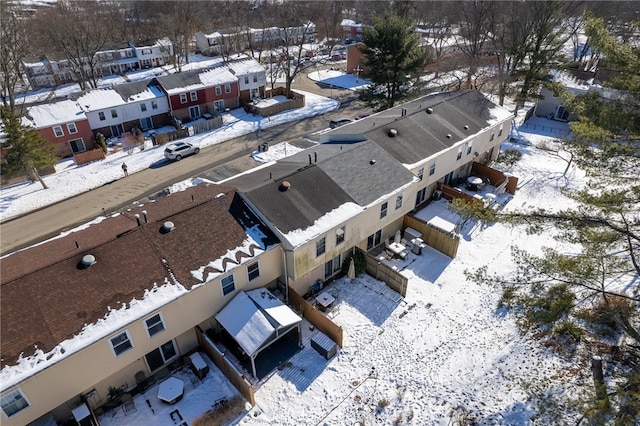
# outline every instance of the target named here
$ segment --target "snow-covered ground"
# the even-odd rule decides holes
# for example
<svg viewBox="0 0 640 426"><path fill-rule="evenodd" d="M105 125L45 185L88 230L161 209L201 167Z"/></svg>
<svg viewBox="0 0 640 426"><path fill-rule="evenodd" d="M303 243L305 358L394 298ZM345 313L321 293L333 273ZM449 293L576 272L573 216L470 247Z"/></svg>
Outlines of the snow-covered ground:
<svg viewBox="0 0 640 426"><path fill-rule="evenodd" d="M121 163L126 162L129 174L149 168L153 164L164 160L164 146L152 146L151 141L147 139L144 150L136 149L129 153L123 150L109 154L105 160L80 166L76 166L72 159L65 159L56 165L56 173L43 177L50 189L44 190L39 183L27 182L0 188L0 212L2 221L87 191L123 177ZM223 114L223 126L213 131L198 134L181 140L194 143L202 148L216 144L226 140L278 125L327 112L338 108L339 104L336 100L301 91L305 96L306 105L302 108L285 112L266 118L248 114L241 108ZM291 156L297 149L293 145L273 145L266 153L253 152L257 167L262 162L271 161L286 153Z"/></svg>
<svg viewBox="0 0 640 426"><path fill-rule="evenodd" d="M387 424L450 425L463 418L475 419L476 424L523 425L532 424L541 396L575 397L580 381L588 386L589 367L570 364L547 348L540 347L536 341L518 333L511 314L497 308L500 290L466 281L464 273L486 265L490 272L508 272L514 268L509 251L514 245L536 253L545 244L558 244L545 236L527 235L525 230L497 224L482 227L470 222L462 229L458 256L454 260L428 247L419 255L410 253L407 261L395 263L410 282L405 300L380 282L366 275L351 279L345 277L329 285L326 289L337 297L328 315L344 329L344 347L328 362L310 347L309 339L312 332L305 321L303 331L304 348L283 367L256 384L256 407L248 407L230 424L245 425L304 425ZM548 151L536 148L539 144L553 144L554 135L523 132L519 134L531 144L507 144L503 147L521 150L524 158L509 171L521 179L516 196L501 196L500 200L508 210L533 206L562 208L570 203L561 192L561 188L578 188L584 184L584 173L575 169L565 178L560 178L566 163ZM184 399L173 406L159 404L156 385L135 399L137 411L125 415L121 410L100 417L102 425L175 425L169 413L177 408L188 424L211 408L213 401L221 397L232 398L238 394L224 379L221 372L209 362L211 371L200 385L194 386L189 379L191 373L180 372L186 383ZM457 220L441 199L419 213L424 219L437 215L453 222Z"/></svg>

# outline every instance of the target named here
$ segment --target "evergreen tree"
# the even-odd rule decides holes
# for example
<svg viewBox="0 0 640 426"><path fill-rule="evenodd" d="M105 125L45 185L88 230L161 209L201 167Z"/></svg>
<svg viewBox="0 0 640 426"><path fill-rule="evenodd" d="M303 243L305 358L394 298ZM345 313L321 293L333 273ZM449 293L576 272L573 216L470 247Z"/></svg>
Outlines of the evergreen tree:
<svg viewBox="0 0 640 426"><path fill-rule="evenodd" d="M4 157L5 163L2 168L3 175L9 178L16 174L25 172L33 180L39 181L42 185L44 189L49 189L37 170L52 166L59 160L56 154L55 148L51 145L33 128L23 125L20 119L7 108L3 108L1 112L3 128L5 139L4 144L7 151Z"/></svg>
<svg viewBox="0 0 640 426"><path fill-rule="evenodd" d="M419 80L428 62L427 50L420 47L419 38L415 31L415 26L394 14L389 14L383 17L374 18L372 27L365 29L363 40L364 45L361 49L363 56L363 63L368 68L368 76L372 83L363 95L363 99L372 107L378 110L383 110L393 107L396 102L408 98L413 91L417 91L419 84Z"/></svg>
<svg viewBox="0 0 640 426"><path fill-rule="evenodd" d="M570 123L573 138L563 144L577 164L587 171L588 182L583 189L567 193L576 202L575 207L559 211L549 211L540 208L518 212L499 213L496 219L516 225L526 225L531 233L551 232L559 240L576 248L572 253L546 247L542 255L537 256L515 248L512 254L518 268L513 274L488 275L486 269L468 273L469 278L492 285L501 285L503 289L501 305L512 310L524 330L551 337L557 342L606 342L606 337L616 337L620 345L627 381L614 393L603 396L592 390L592 397L582 400L580 409L589 424L637 424L639 414L637 401L640 370L640 328L639 324L640 288L637 284L640 274L640 144L640 50L618 40L608 32L602 19L594 18L587 14L586 31L591 43L602 55L600 65L614 71L616 76L608 81L606 90L594 90L584 95L575 95L559 85L552 86L567 109L577 117L578 121Z"/></svg>

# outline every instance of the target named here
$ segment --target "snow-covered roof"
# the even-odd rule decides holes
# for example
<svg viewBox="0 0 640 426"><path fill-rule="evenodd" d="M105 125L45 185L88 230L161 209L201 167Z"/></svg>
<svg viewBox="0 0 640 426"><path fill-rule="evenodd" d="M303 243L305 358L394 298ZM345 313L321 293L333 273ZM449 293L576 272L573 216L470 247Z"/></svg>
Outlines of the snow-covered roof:
<svg viewBox="0 0 640 426"><path fill-rule="evenodd" d="M62 101L48 104L37 105L29 108L27 116L22 118L23 125L33 126L38 129L66 123L75 122L86 119L86 115L82 109L75 101L69 100Z"/></svg>
<svg viewBox="0 0 640 426"><path fill-rule="evenodd" d="M237 78L224 66L217 66L217 67L202 71L198 70L172 74L156 78L169 95L173 95L185 92L228 83L236 82Z"/></svg>
<svg viewBox="0 0 640 426"><path fill-rule="evenodd" d="M276 297L266 289L258 289L247 292L240 292L216 315L216 319L233 337L247 355L251 356L274 336L279 329L285 329L301 321L299 317Z"/></svg>
<svg viewBox="0 0 640 426"><path fill-rule="evenodd" d="M247 59L243 60L239 60L230 62L226 65L230 71L236 75L243 75L253 73L257 73L264 72L265 68L257 61L254 59Z"/></svg>
<svg viewBox="0 0 640 426"><path fill-rule="evenodd" d="M122 98L118 92L111 88L105 89L96 89L85 93L77 98L77 103L82 107L84 111L95 111L122 105L126 103Z"/></svg>

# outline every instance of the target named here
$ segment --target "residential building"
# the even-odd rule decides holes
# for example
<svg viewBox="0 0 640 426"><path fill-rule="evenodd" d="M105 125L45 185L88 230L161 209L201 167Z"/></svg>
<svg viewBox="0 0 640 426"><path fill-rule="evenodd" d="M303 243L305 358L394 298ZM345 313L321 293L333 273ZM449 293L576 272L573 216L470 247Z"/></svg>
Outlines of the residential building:
<svg viewBox="0 0 640 426"><path fill-rule="evenodd" d="M96 147L91 128L84 111L77 103L71 100L58 101L60 102L43 104L29 107L26 115L21 119L24 125L35 127L49 143L56 147L56 153L61 157L67 157Z"/></svg>
<svg viewBox="0 0 640 426"><path fill-rule="evenodd" d="M349 19L343 19L340 24L343 32L343 39L345 44L350 44L356 42L360 42L363 40L364 30L368 25Z"/></svg>
<svg viewBox="0 0 640 426"><path fill-rule="evenodd" d="M257 60L252 59L240 59L227 62L225 65L233 75L235 75L238 80L240 102L250 102L257 98L264 97L267 82L265 69Z"/></svg>
<svg viewBox="0 0 640 426"><path fill-rule="evenodd" d="M223 112L227 109L233 109L239 107L239 93L238 78L231 73L226 67L220 66L211 69L190 71L166 75L155 79L169 99L169 106L171 114L178 120L187 121L196 119L207 114L214 114Z"/></svg>
<svg viewBox="0 0 640 426"><path fill-rule="evenodd" d="M268 49L280 46L284 43L295 45L302 43L316 43L317 33L316 25L312 21L307 21L298 26L283 28L276 27L258 28L240 27L213 31L208 33L198 32L195 36L197 49L204 54L213 56L220 55L224 52L229 54L242 52L250 48L258 50Z"/></svg>
<svg viewBox="0 0 640 426"><path fill-rule="evenodd" d="M496 159L499 153L500 144L508 139L513 113L495 104L477 90L463 90L428 95L362 119L333 131L341 133L360 134L375 142L419 178L414 207L429 199L435 190L438 182L452 184L469 175L473 162L488 164Z"/></svg>
<svg viewBox="0 0 640 426"><path fill-rule="evenodd" d="M162 66L170 63L173 53L173 47L169 39L165 38L153 41L135 42L125 42L108 44L104 49L95 53L95 61L100 76L118 75L141 69ZM76 73L68 60L61 54L54 52L48 52L44 55L39 57L24 58L23 65L26 76L34 90L45 87L52 87L77 81Z"/></svg>
<svg viewBox="0 0 640 426"><path fill-rule="evenodd" d="M2 294L0 301L1 321L1 424L8 426L24 426L45 416L61 422L69 419L70 411L82 401L94 409L107 401L109 387L134 386L136 373L148 376L164 368L197 346L196 327L208 330L215 322L215 316L238 293L267 286L274 287L282 272L282 250L274 236L246 206L232 187L203 183L137 205L124 213L97 220L62 236L0 258Z"/></svg>
<svg viewBox="0 0 640 426"><path fill-rule="evenodd" d="M359 135L336 135L326 142L290 156L264 168L231 179L226 183L237 187L245 201L282 242L286 267L285 282L300 294L305 294L314 283L329 280L339 272L344 258L356 246L366 251L378 246L401 228L404 215L415 207L410 201L416 197L415 184L417 180L404 166L376 144Z"/></svg>
<svg viewBox="0 0 640 426"><path fill-rule="evenodd" d="M125 132L131 132L134 127L144 131L163 126L168 124L169 105L166 95L158 85L152 80L115 85L110 88L92 90L74 96L78 104L83 110L93 131L102 133L107 138L118 137Z"/></svg>

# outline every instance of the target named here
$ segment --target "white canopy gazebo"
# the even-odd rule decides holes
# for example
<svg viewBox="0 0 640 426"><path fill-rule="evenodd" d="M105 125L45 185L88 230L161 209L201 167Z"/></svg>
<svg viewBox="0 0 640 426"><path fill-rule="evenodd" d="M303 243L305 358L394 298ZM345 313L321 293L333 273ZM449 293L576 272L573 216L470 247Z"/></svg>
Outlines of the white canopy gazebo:
<svg viewBox="0 0 640 426"><path fill-rule="evenodd" d="M298 345L301 345L301 331L300 326L302 319L290 308L284 304L266 288L262 288L238 293L215 317L218 322L235 340L241 348L250 358L253 376L257 377L255 361L257 355L293 329L298 327Z"/></svg>

